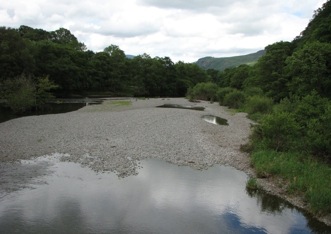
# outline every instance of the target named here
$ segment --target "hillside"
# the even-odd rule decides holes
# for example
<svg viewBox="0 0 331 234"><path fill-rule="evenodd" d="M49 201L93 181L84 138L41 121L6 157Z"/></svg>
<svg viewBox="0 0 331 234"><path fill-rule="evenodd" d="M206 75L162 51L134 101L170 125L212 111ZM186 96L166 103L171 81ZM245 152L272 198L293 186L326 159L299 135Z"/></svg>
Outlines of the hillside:
<svg viewBox="0 0 331 234"><path fill-rule="evenodd" d="M242 64L246 64L255 63L259 58L265 54L265 50L261 50L257 52L250 54L238 56L228 57L217 58L211 57L206 57L199 59L196 63L198 66L204 69L213 69L222 71L228 68L232 67L236 67Z"/></svg>

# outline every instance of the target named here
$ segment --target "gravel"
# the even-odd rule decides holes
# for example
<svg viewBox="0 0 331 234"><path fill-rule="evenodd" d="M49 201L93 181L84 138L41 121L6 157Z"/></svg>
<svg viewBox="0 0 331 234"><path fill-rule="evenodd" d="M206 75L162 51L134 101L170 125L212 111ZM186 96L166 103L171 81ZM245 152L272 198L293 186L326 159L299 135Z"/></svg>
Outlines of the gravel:
<svg viewBox="0 0 331 234"><path fill-rule="evenodd" d="M139 160L150 158L159 158L178 165L187 165L199 169L206 169L215 164L229 165L241 170L250 171L248 155L239 151L241 145L247 142L250 131L251 121L246 118L244 113L231 114L225 107L220 107L217 102L212 104L208 102L192 103L183 98L159 99L156 99L130 99L132 105L115 105L113 101L106 101L101 105L91 105L70 113L25 117L8 121L0 124L0 161L5 162L23 159L30 159L35 157L57 153L65 154L63 160L77 162L89 167L96 171L113 171L124 177L136 173L137 164ZM229 126L215 125L205 122L201 117L207 113L227 119ZM155 107L164 104L177 104L187 106L201 106L206 107L204 111Z"/></svg>
<svg viewBox="0 0 331 234"><path fill-rule="evenodd" d="M24 177L24 173L31 170L23 170L23 175L20 170L15 170L17 175L13 176L11 169L18 166L9 162L32 159L40 156L58 154L63 155L61 160L79 163L99 172L110 171L117 173L120 178L136 174L140 159L157 158L180 166L184 165L199 169L207 169L215 164L228 165L243 171L250 175L254 176L254 172L250 165L249 155L240 151L240 146L247 143L253 122L246 118L246 113L232 113L225 107L220 106L216 103L203 102L197 103L192 103L183 98L164 99L159 98L155 99L129 99L132 105L119 105L110 99L99 105L90 105L71 113L24 117L0 123L0 169L9 168L7 175L19 180ZM309 208L301 197L293 196L287 196L285 190L278 186L278 182L271 179L259 179L259 184L268 192L278 196L309 212ZM205 111L190 110L186 109L156 108L164 104L176 104L186 106L205 106ZM202 115L214 115L228 120L228 125L214 125L203 120ZM315 217L331 227L331 215L323 217ZM13 183L9 181L7 187L13 190ZM36 173L32 172L28 175L32 178Z"/></svg>

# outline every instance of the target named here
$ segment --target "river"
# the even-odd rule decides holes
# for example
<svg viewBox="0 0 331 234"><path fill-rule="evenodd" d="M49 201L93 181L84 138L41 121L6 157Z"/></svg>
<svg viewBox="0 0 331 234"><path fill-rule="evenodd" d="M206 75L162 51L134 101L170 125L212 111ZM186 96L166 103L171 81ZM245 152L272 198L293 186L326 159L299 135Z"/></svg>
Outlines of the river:
<svg viewBox="0 0 331 234"><path fill-rule="evenodd" d="M113 172L98 173L77 163L69 162L62 162L60 153L31 160L23 160L19 163L11 164L10 168L2 163L0 169L2 180L0 206L0 227L1 233L205 233L330 233L331 229L320 223L278 198L261 193L246 190L245 185L248 177L245 173L228 166L214 166L206 170L198 170L185 166L177 166L158 159L149 159L140 161L136 175L120 178Z"/></svg>

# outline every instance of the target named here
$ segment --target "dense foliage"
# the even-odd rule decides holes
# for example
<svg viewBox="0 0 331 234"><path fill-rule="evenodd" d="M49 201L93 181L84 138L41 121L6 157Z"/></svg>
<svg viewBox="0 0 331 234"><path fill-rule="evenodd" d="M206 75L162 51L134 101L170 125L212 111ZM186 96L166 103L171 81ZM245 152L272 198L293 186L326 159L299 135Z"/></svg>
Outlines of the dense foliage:
<svg viewBox="0 0 331 234"><path fill-rule="evenodd" d="M11 82L15 82L24 76L36 81L37 77L49 77L50 82L58 88L53 90L57 96L100 94L116 96L167 96L172 97L185 96L187 89L200 82L205 82L211 79L210 75L196 65L179 62L175 64L167 57L162 58L158 57L152 58L146 54L140 55L129 59L121 49L115 45L108 46L101 52L94 52L87 50L85 45L79 41L69 30L63 28L50 32L40 29L36 29L26 26L22 26L16 29L0 27L0 84L3 89L9 89L4 87ZM27 102L27 107L31 106Z"/></svg>
<svg viewBox="0 0 331 234"><path fill-rule="evenodd" d="M226 105L233 108L239 108L249 113L251 117L260 123L254 130L253 140L255 147L263 147L280 152L294 151L317 156L321 159L331 161L331 140L330 129L331 89L331 35L330 26L326 27L326 22L330 22L331 1L327 1L320 10L319 8L315 13L314 17L304 31L293 42L277 42L265 48L265 53L254 66L242 65L219 72L214 82L218 85L218 90L213 89L212 93L217 93L217 98L221 105ZM199 84L189 90L191 95L202 89ZM196 98L202 98L198 94Z"/></svg>

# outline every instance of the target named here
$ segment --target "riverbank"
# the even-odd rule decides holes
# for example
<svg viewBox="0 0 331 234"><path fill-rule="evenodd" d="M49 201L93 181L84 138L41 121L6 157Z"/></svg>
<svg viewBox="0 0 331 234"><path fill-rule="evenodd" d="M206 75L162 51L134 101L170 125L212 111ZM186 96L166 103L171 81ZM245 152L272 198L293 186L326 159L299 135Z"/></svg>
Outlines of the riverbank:
<svg viewBox="0 0 331 234"><path fill-rule="evenodd" d="M182 98L166 99L131 99L131 105L111 105L111 101L106 101L101 105L95 105L87 106L77 111L64 114L24 117L5 122L0 125L0 131L5 133L0 135L0 145L1 161L10 161L22 159L27 159L57 152L68 154L67 160L77 162L88 166L97 171L115 171L121 176L126 176L135 173L136 161L148 158L158 158L179 165L187 165L200 169L205 169L215 164L221 164L230 165L240 170L249 171L249 161L247 154L239 152L240 145L245 144L248 138L251 121L245 118L245 114L239 113L232 115L216 103L211 104L207 102L191 103ZM204 114L212 114L228 120L229 126L215 126L200 119ZM155 107L168 103L173 104L186 105L205 106L205 111L175 109L170 108L164 109Z"/></svg>
<svg viewBox="0 0 331 234"><path fill-rule="evenodd" d="M180 166L185 165L198 169L206 169L216 164L232 166L253 176L254 172L250 165L249 155L240 151L240 146L248 143L252 121L248 120L245 113L230 113L226 107L220 107L217 102L212 104L208 102L192 103L183 98L164 99L158 98L156 99L131 99L127 102L117 103L113 101L106 101L101 105L95 105L87 106L77 111L62 114L24 117L8 121L0 124L0 132L5 133L0 135L0 162L9 162L56 153L62 153L66 155L62 160L76 162L89 167L96 171L112 171L123 177L135 174L140 160L151 158L155 158L167 161ZM259 181L268 192L286 199L297 206L306 209L304 202L297 197L289 197L271 181L261 179ZM228 125L218 126L202 121L202 116L207 114L214 115L228 120ZM205 106L205 111L188 110L156 107L164 104L177 104L185 106ZM331 224L326 218L322 221Z"/></svg>

